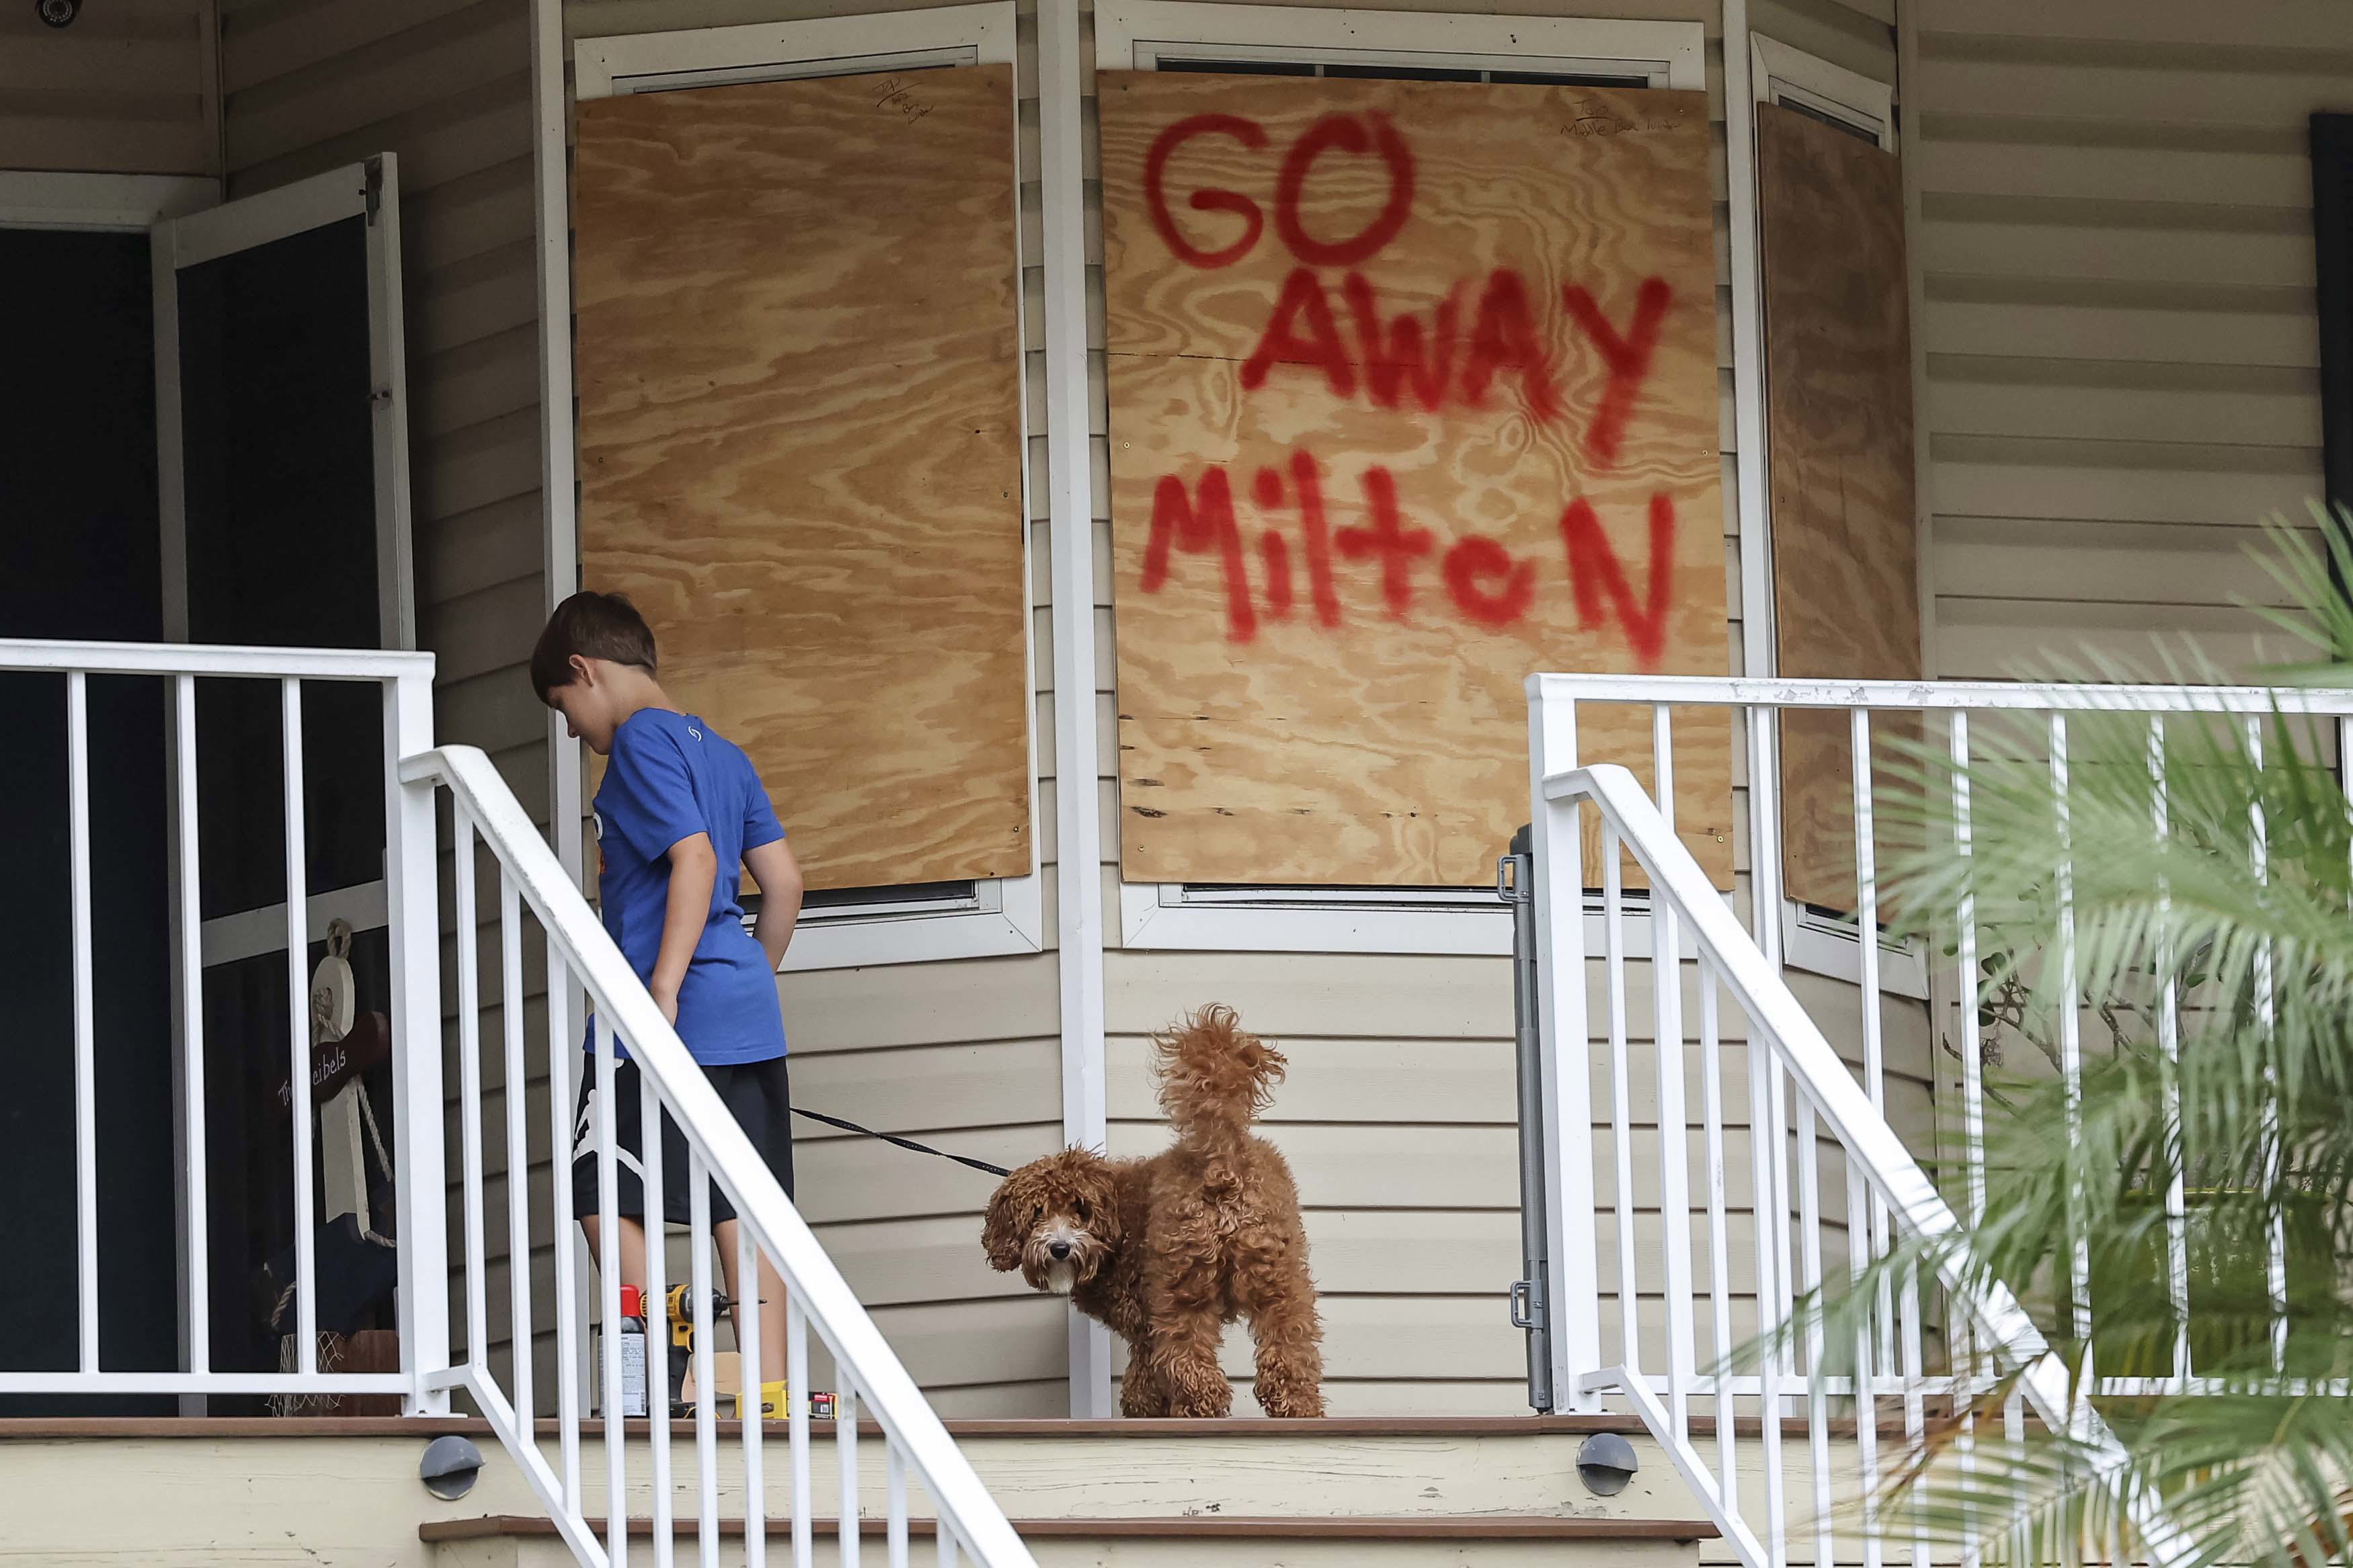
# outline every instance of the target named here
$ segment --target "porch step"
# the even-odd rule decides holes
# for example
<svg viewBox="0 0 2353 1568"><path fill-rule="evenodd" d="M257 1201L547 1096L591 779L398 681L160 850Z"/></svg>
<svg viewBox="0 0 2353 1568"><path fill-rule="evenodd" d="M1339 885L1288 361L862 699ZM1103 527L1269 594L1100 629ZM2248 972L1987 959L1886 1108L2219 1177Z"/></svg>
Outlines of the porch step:
<svg viewBox="0 0 2353 1568"><path fill-rule="evenodd" d="M1235 1568L1333 1568L1364 1560L1373 1568L1517 1568L1568 1551L1601 1552L1630 1568L1684 1568L1730 1560L1662 1449L1620 1417L1186 1422L952 1421L950 1434L1048 1568L1169 1568L1209 1562ZM0 1422L0 1560L122 1564L302 1563L317 1568L514 1568L563 1562L562 1550L519 1468L479 1420L346 1419ZM629 1424L628 1489L617 1511L607 1501L601 1432L584 1432L579 1463L586 1512L643 1520L652 1513L645 1425ZM432 1500L416 1478L427 1440L453 1431L474 1440L486 1461L472 1492L454 1503ZM1587 1491L1575 1468L1580 1443L1602 1428L1629 1436L1641 1468L1624 1491L1605 1499ZM723 1517L744 1514L738 1429L723 1423L715 1475ZM674 1432L672 1510L691 1521L699 1495L691 1427ZM865 1508L876 1510L885 1493L886 1450L878 1430L865 1427L859 1446ZM767 1516L788 1514L790 1481L779 1431L767 1443ZM818 1430L817 1507L830 1512L837 1496L830 1425ZM541 1426L543 1451L555 1458L556 1430ZM910 1512L928 1514L929 1499L914 1486ZM484 1519L530 1521L512 1530L486 1528Z"/></svg>
<svg viewBox="0 0 2353 1568"><path fill-rule="evenodd" d="M1465 1568L1529 1568L1563 1563L1585 1552L1595 1568L1694 1568L1697 1542L1715 1536L1715 1527L1704 1521L1620 1521L1561 1518L1459 1519L1287 1516L1261 1518L1089 1519L1062 1518L1011 1521L1041 1568L1178 1568L1213 1560L1221 1568L1337 1568L1359 1563L1398 1568L1458 1564ZM491 1516L428 1523L418 1533L435 1551L437 1568L563 1568L572 1561L549 1521L536 1516ZM839 1562L837 1521L824 1519L818 1526L813 1560L820 1564ZM744 1521L720 1521L722 1563L740 1563ZM681 1546L700 1541L699 1528L690 1520L674 1528L672 1541ZM886 1538L883 1521L865 1520L859 1529L862 1542ZM935 1540L930 1521L910 1521L910 1542ZM631 1519L629 1535L650 1543L654 1532L650 1520ZM786 1550L786 1540L771 1521L770 1552Z"/></svg>

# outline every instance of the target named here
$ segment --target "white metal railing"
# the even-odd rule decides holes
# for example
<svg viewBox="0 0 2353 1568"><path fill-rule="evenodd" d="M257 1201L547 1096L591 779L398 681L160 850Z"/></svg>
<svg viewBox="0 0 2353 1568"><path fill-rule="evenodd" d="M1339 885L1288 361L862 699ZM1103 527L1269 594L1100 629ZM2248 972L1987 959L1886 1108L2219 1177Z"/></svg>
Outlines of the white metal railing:
<svg viewBox="0 0 2353 1568"><path fill-rule="evenodd" d="M397 1183L399 1372L322 1370L318 1362L309 957L302 730L305 688L328 683L379 688L385 756L430 746L432 662L430 655L362 651L0 640L0 673L52 678L66 718L73 1052L76 1350L71 1365L0 1372L0 1394L226 1395L398 1394L416 1412L445 1413L448 1397L432 1380L448 1363L443 1202L437 1184ZM295 1298L292 1371L216 1366L211 1299L200 867L197 694L199 681L267 682L277 686L283 740L282 794ZM108 1367L100 1340L99 1165L95 919L91 863L90 682L119 678L161 680L165 690L169 861L158 881L169 910L182 1187L178 1193L180 1365L159 1371ZM404 791L385 769L386 897L391 923L390 980L396 1170L436 1174L442 1167L432 802L429 794ZM111 900L137 897L136 889L114 888ZM17 1049L48 1048L48 1042L21 1041Z"/></svg>
<svg viewBox="0 0 2353 1568"><path fill-rule="evenodd" d="M574 1289L575 1235L568 1173L575 1066L593 1068L599 1090L590 1135L598 1166L602 1237L617 1235L614 1080L617 1043L638 1066L643 1094L640 1160L646 1214L662 1214L665 1180L688 1181L695 1377L691 1513L703 1563L718 1562L723 1493L712 1360L711 1184L724 1194L740 1216L743 1388L758 1407L760 1313L781 1306L786 1323L788 1531L794 1563L807 1568L820 1526L837 1533L839 1561L855 1568L866 1515L859 1454L860 1405L881 1429L886 1455L881 1522L890 1568L905 1568L914 1517L910 1486L927 1492L939 1563L953 1568L962 1555L985 1568L1030 1568L1032 1559L881 1335L486 757L475 748L452 746L405 759L399 774L410 789L447 789L453 804L465 1360L434 1381L470 1393L519 1463L580 1563L622 1564L629 1553L626 1499L649 1495L652 1562L671 1563L681 1487L659 1331L648 1344L648 1441L636 1465L613 1397L597 1422L584 1424L581 1346L588 1318ZM512 1343L525 1348L547 1328L554 1334L556 1455L552 1463L539 1445L531 1354L522 1350L502 1383L491 1363L477 940L476 839L496 863L503 1065L507 1083L525 1082L530 1066L521 1005L523 908L543 931L549 979L545 1050L556 1170L547 1222L555 1257L553 1322L534 1307L526 1268L508 1271ZM812 1328L835 1362L837 1500L831 1520L820 1520L815 1503L808 1335ZM764 1562L769 1531L765 1423L738 1424L739 1487L726 1488L741 1512L749 1562ZM602 1429L607 1520L601 1544L587 1512L580 1446L586 1425ZM508 1183L508 1257L530 1258L534 1229L523 1182ZM665 1113L684 1131L688 1169L665 1173L658 1129ZM667 1293L665 1247L649 1238L647 1294L652 1323ZM568 981L580 988L596 1017L594 1053L584 1053L571 1020ZM604 1334L596 1386L621 1387L620 1338ZM753 1287L764 1253L784 1279L786 1300L763 1304ZM528 1149L522 1096L505 1096L507 1148ZM619 1270L602 1270L598 1321L620 1321Z"/></svg>
<svg viewBox="0 0 2353 1568"><path fill-rule="evenodd" d="M1889 1123L1873 824L1874 715L1939 727L1953 763L1970 764L1972 713L2039 716L2058 797L2066 799L2070 722L2095 713L2147 722L2149 764L2161 781L2168 722L2243 722L2253 744L2274 712L2315 719L2341 750L2353 741L2353 693L2210 687L1894 682L1541 675L1529 681L1544 1205L1548 1231L1542 1296L1559 1406L1594 1411L1608 1395L1630 1402L1665 1447L1749 1568L1778 1568L1791 1561L1789 1426L1799 1431L1809 1496L1799 1499L1811 1561L1880 1563L1883 1548L1866 1500L1892 1465L1924 1444L1932 1401L1961 1411L2000 1374L2021 1373L2003 1419L2009 1436L2021 1435L2028 1414L2122 1458L2031 1321L2006 1291L1973 1292L1964 1252L1947 1252L1940 1303L1915 1279L1878 1296L1848 1357L1828 1358L1818 1321L1761 1356L1754 1374L1719 1374L1742 1340L1734 1319L1752 1310L1758 1331L1791 1321L1797 1298L1819 1289L1841 1252L1852 1275L1902 1237L1951 1237L1959 1221ZM1783 978L1777 742L1783 713L1831 710L1845 717L1855 851L1858 1064L1844 1060ZM1672 821L1675 718L1723 724L1726 710L1746 763L1751 837L1749 931L1677 837ZM1961 1003L1960 1200L1974 1221L1986 1213L1985 1110L1978 1032L1977 913L1967 899L1949 917L1958 936L1944 1004ZM1580 710L1635 709L1650 736L1655 799L1624 766L1584 764L1577 743ZM1599 817L1600 975L1589 976L1585 814ZM1725 1082L1725 1047L1746 1037L1746 1170L1731 1162L1738 1090ZM2173 1377L2098 1380L2102 1393L2196 1390L2184 1338ZM2064 987L2074 976L2069 867L2061 864L2055 975ZM1629 1009L1629 956L1641 950L1651 961L1648 1033ZM1732 1289L1735 1216L1747 1214L1754 1300ZM2137 1508L2155 1557L2167 1562L2183 1549L2150 1500ZM2062 1071L2072 1084L2082 1067L2075 1008L2058 1007ZM1635 1110L1636 1066L1646 1042L1654 1063L1656 1111L1648 1128ZM2168 1197L2173 1290L2181 1292L2183 1196L2178 1181ZM2160 1000L2159 1039L2177 1041L2179 999L2168 986ZM1964 784L1952 804L1959 851L1968 852L1970 803ZM1836 1540L1846 1507L1864 1498L1859 1542ZM1702 1077L1694 1119L1682 1048L1693 1044ZM1603 1318L1602 1277L1615 1274L1615 1344ZM1641 867L1648 895L1624 889L1620 857ZM1900 1418L1903 1441L1880 1451L1886 1407ZM1715 1454L1704 1458L1694 1439L1711 1415ZM1596 1115L1591 1085L1606 1075L1610 1102ZM1606 1252L1599 1228L1605 1206L1615 1234ZM1685 1026L1686 991L1695 994L1696 1027ZM1657 1246L1637 1245L1643 1226L1658 1227ZM1926 1568L1926 1542L1901 1543ZM1852 1423L1831 1424L1833 1399ZM1926 1353L1943 1340L1942 1372Z"/></svg>
<svg viewBox="0 0 2353 1568"><path fill-rule="evenodd" d="M457 1394L488 1419L581 1563L624 1563L634 1499L650 1508L652 1562L670 1564L687 1515L705 1564L718 1562L723 1498L745 1533L748 1561L764 1563L770 1533L765 1423L734 1422L733 1460L723 1483L715 1407L709 1194L713 1184L737 1209L743 1279L756 1280L764 1254L785 1281L783 1302L744 1301L743 1385L759 1404L758 1318L765 1310L786 1313L789 1415L781 1423L788 1504L776 1522L800 1568L811 1563L818 1529L839 1531L839 1561L853 1568L868 1516L879 1523L891 1568L905 1568L912 1533L931 1531L942 1567L1032 1568L1032 1560L946 1431L485 755L472 747L432 747L432 657L419 654L0 640L0 674L53 678L66 723L73 1008L76 1350L66 1365L0 1372L2 1394L399 1395L410 1414L448 1414ZM280 691L295 1291L294 1369L248 1371L214 1365L205 1054L197 689L211 681L269 681ZM340 1372L318 1364L309 952L302 728L305 688L327 682L376 685L382 699L400 1365L396 1372ZM163 893L173 917L174 1072L180 1088L181 1365L158 1371L110 1368L100 1341L97 1027L89 683L116 678L159 679L166 690L170 848ZM690 1466L675 1464L662 1334L647 1343L648 1421L626 1423L617 1398L586 1419L584 1356L591 1320L618 1323L619 1270L604 1270L595 1313L575 1286L580 1257L571 1201L572 1097L584 1061L603 1087L588 1143L599 1166L603 1237L617 1235L613 1075L617 1043L639 1066L648 1130L666 1113L686 1136L693 1221L690 1230L698 1402ZM506 1258L504 1371L492 1363L480 921L495 902ZM817 1506L808 1400L811 1329L835 1362L838 1502L826 1519ZM438 795L451 800L455 1027L444 1041ZM544 1131L551 1213L534 1216L527 1087L544 1070L551 1096ZM445 1149L444 1053L456 1058L459 1257L452 1260L445 1215L452 1168ZM536 1039L525 1023L525 912L540 928L547 962L546 1023ZM534 1388L534 1349L554 1344L553 1458L543 1450ZM860 1462L860 1415L881 1429L883 1499L869 1510ZM664 1174L658 1135L641 1156L648 1213L661 1214ZM534 1235L556 1257L551 1302L532 1289ZM584 1432L602 1437L606 1472L596 1493L581 1473ZM620 1336L605 1334L596 1388L621 1386ZM665 1247L649 1246L649 1303L664 1301ZM583 1052L575 1001L583 994L596 1014L596 1049ZM451 1299L462 1311L463 1356L452 1360ZM484 851L496 885L480 887Z"/></svg>

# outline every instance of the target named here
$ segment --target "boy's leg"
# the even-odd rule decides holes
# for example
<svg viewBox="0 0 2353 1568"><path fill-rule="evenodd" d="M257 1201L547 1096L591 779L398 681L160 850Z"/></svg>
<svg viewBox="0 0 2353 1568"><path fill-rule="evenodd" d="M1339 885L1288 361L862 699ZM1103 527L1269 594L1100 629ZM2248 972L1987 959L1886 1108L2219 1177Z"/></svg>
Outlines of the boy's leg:
<svg viewBox="0 0 2353 1568"><path fill-rule="evenodd" d="M786 1058L708 1069L714 1088L788 1197L794 1194L790 1100ZM759 1348L761 1382L773 1384L786 1377L786 1300L784 1283L773 1259L762 1250L757 1275L760 1323ZM719 1248L730 1299L741 1303L752 1286L740 1279L739 1227L723 1197L714 1192L713 1215L726 1215L713 1225L713 1238ZM742 1308L737 1307L735 1325L742 1342ZM806 1397L807 1390L791 1391L792 1396Z"/></svg>
<svg viewBox="0 0 2353 1568"><path fill-rule="evenodd" d="M621 1283L643 1290L648 1279L645 1227L639 1219L624 1215L617 1222L619 1271ZM592 1262L600 1268L604 1266L604 1255L600 1238L601 1216L595 1214L583 1215L579 1222L591 1254Z"/></svg>
<svg viewBox="0 0 2353 1568"><path fill-rule="evenodd" d="M643 1184L635 1165L640 1161L642 1107L640 1082L635 1064L626 1059L616 1063L614 1121L616 1147L624 1159L617 1159L617 1266L621 1283L643 1289L648 1279ZM607 1258L601 1234L603 1208L596 1140L596 1118L594 1058L586 1058L576 1107L573 1170L575 1212L596 1266L602 1270Z"/></svg>
<svg viewBox="0 0 2353 1568"><path fill-rule="evenodd" d="M758 1258L759 1349L759 1376L763 1384L785 1380L786 1373L787 1337L786 1291L781 1277L765 1250ZM740 1279L739 1223L733 1218L714 1225L712 1231L720 1254L727 1296L737 1304L732 1311L739 1346L744 1341L744 1288ZM787 1391L788 1397L806 1397L807 1391Z"/></svg>

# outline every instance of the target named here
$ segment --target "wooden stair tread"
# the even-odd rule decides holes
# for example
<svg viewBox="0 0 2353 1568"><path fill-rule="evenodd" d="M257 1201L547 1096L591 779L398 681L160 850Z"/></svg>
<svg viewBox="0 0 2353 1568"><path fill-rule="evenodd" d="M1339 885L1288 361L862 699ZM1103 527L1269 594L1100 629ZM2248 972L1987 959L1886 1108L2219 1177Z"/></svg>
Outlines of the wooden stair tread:
<svg viewBox="0 0 2353 1568"><path fill-rule="evenodd" d="M1244 1518L1209 1515L1183 1517L1062 1518L1009 1521L1017 1534L1037 1538L1164 1538L1587 1542L1641 1540L1687 1542L1717 1537L1717 1528L1708 1521L1508 1516L1427 1517L1312 1516ZM555 1535L554 1521L539 1515L491 1515L470 1519L437 1521L419 1525L419 1538L426 1542ZM936 1531L930 1519L910 1519L909 1535L931 1538ZM860 1522L862 1538L886 1535L886 1521L866 1518ZM699 1534L699 1521L682 1516L674 1522L673 1534ZM628 1521L631 1536L651 1536L651 1520L634 1517ZM742 1535L745 1521L737 1517L718 1521L722 1535ZM838 1534L836 1520L814 1521L819 1537ZM769 1521L771 1538L785 1531L784 1521ZM593 1531L602 1537L607 1521L591 1520Z"/></svg>

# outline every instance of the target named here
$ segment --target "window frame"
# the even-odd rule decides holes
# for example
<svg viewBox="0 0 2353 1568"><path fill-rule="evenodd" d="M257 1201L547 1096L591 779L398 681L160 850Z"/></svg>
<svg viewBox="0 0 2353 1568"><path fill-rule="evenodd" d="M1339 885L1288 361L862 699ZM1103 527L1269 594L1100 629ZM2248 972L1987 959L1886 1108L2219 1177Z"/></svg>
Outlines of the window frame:
<svg viewBox="0 0 2353 1568"><path fill-rule="evenodd" d="M1751 35L1752 93L1756 103L1793 104L1799 110L1868 133L1885 153L1897 153L1897 132L1893 87L1775 39ZM1861 935L1852 921L1785 897L1780 909L1784 962L1791 969L1857 984L1862 984ZM1930 969L1922 942L1892 941L1881 935L1879 972L1882 994L1925 1002L1929 999Z"/></svg>
<svg viewBox="0 0 2353 1568"><path fill-rule="evenodd" d="M1016 342L1027 343L1029 303L1018 279L1033 260L1021 230L1018 107L1022 78L1012 0L982 3L909 11L580 38L574 45L574 103L633 92L979 64L1010 65L1017 128L1007 198L1015 215ZM879 888L872 901L805 910L778 972L789 973L1036 953L1046 949L1038 756L1038 680L1030 437L1038 428L1026 367L1018 367L1020 449L1022 563L1030 864L1020 877L974 879L974 897L929 910ZM568 182L562 196L568 225L571 197Z"/></svg>
<svg viewBox="0 0 2353 1568"><path fill-rule="evenodd" d="M1786 99L1802 110L1871 132L1883 151L1898 152L1893 86L1836 65L1812 54L1763 36L1751 35L1751 80L1756 102L1779 104Z"/></svg>
<svg viewBox="0 0 2353 1568"><path fill-rule="evenodd" d="M1374 11L1222 3L1212 0L1102 0L1094 11L1097 70L1159 69L1165 61L1211 59L1528 71L1569 76L1641 75L1654 89L1704 91L1706 36L1704 23ZM1511 907L1478 888L1443 890L1381 887L1224 888L1203 884L1130 882L1122 878L1119 886L1122 944L1129 949L1430 955L1510 956Z"/></svg>

